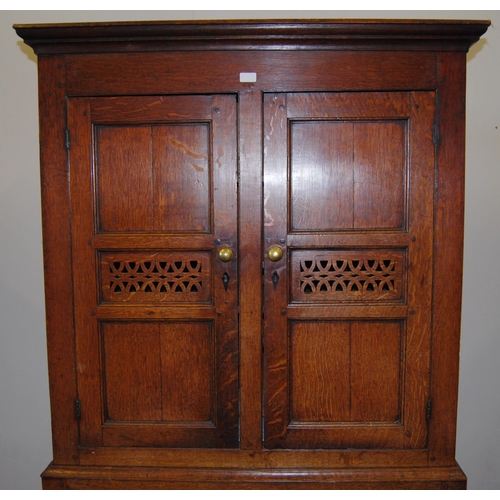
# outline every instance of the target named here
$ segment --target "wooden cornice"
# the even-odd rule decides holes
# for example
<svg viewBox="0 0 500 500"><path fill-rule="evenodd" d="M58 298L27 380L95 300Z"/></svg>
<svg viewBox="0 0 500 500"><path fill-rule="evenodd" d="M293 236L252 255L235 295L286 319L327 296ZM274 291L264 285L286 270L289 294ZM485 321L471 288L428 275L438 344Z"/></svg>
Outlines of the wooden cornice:
<svg viewBox="0 0 500 500"><path fill-rule="evenodd" d="M234 20L212 21L159 21L53 24L15 24L14 28L19 36L39 55L46 54L158 51L215 50L388 50L396 48L400 50L451 51L467 51L489 27L491 21L421 20L385 20L323 19L319 20Z"/></svg>

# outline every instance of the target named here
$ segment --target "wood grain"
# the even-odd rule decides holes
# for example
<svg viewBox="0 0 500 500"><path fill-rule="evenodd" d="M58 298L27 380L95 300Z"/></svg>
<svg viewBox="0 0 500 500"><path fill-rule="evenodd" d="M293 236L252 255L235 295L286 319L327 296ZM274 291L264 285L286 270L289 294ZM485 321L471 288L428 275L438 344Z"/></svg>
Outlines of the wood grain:
<svg viewBox="0 0 500 500"><path fill-rule="evenodd" d="M154 230L186 232L192 231L209 232L211 225L212 177L211 173L209 132L207 124L191 125L182 125L153 126L152 133L152 141L154 182Z"/></svg>
<svg viewBox="0 0 500 500"><path fill-rule="evenodd" d="M309 322L298 322L293 325L291 336L291 419L292 423L307 422L339 422L351 420L350 415L350 347L349 324L340 322L331 322L318 324Z"/></svg>
<svg viewBox="0 0 500 500"><path fill-rule="evenodd" d="M112 51L126 52L172 50L205 50L209 51L225 49L254 50L298 49L335 50L383 49L410 50L436 50L440 49L466 51L490 25L489 21L479 21L386 19L258 20L241 20L193 21L163 21L59 24L13 25L18 34L39 53L107 52Z"/></svg>
<svg viewBox="0 0 500 500"><path fill-rule="evenodd" d="M158 325L153 323L120 323L104 322L102 328L105 387L105 402L106 420L117 421L157 421L162 420L162 391L161 376L162 356L160 356L160 338Z"/></svg>
<svg viewBox="0 0 500 500"><path fill-rule="evenodd" d="M310 469L306 471L298 471L291 469L225 470L210 468L195 469L191 468L156 469L142 468L116 468L110 467L103 469L88 468L50 467L44 473L43 480L56 487L70 489L142 489L146 488L157 489L191 489L195 487L205 489L361 489L440 489L457 488L465 489L466 483L465 476L458 466L428 469L422 468L353 468L349 470L321 469Z"/></svg>
<svg viewBox="0 0 500 500"><path fill-rule="evenodd" d="M435 57L434 53L368 51L362 52L322 51L313 52L303 51L227 51L203 52L190 51L179 53L160 52L121 54L91 54L66 56L68 77L68 94L75 96L138 95L162 95L166 93L199 93L244 92L249 90L249 83L239 83L239 73L250 69L258 74L258 81L252 85L252 90L285 92L338 90L339 91L432 89L436 88Z"/></svg>
<svg viewBox="0 0 500 500"><path fill-rule="evenodd" d="M97 194L99 215L99 230L103 232L118 232L151 231L153 227L153 176L151 160L152 152L150 127L145 126L127 127L129 126L111 127L97 127L95 139L96 159Z"/></svg>
<svg viewBox="0 0 500 500"><path fill-rule="evenodd" d="M39 81L40 163L42 209L45 306L47 338L49 381L51 405L53 459L56 464L67 464L78 463L78 424L74 417L74 403L77 398L77 386L75 367L75 353L74 318L72 284L68 278L71 274L71 236L69 179L69 168L67 160L67 152L61 139L65 134L66 123L65 96L65 62L63 56L52 58L42 58L39 62Z"/></svg>
<svg viewBox="0 0 500 500"><path fill-rule="evenodd" d="M40 122L45 281L54 461L41 478L45 488L365 489L370 488L464 488L467 480L455 461L455 445L463 235L465 53L489 26L488 21L334 20L242 20L14 26L39 57ZM281 260L272 261L266 251L277 244L284 251ZM231 248L234 259L224 263L216 256L221 248ZM240 72L256 72L256 82L240 81Z"/></svg>
<svg viewBox="0 0 500 500"><path fill-rule="evenodd" d="M437 122L440 137L436 152L437 156L437 194L435 202L435 234L433 271L435 275L432 350L433 354L432 369L433 375L431 389L433 404L433 417L430 430L429 443L430 464L449 464L454 460L456 433L456 414L458 395L459 350L461 318L463 242L464 218L465 163L465 109L466 59L464 54L439 53L438 62L438 97Z"/></svg>
<svg viewBox="0 0 500 500"><path fill-rule="evenodd" d="M351 374L351 405L350 420L355 421L369 421L373 422L382 421L399 421L401 417L402 378L401 376L402 324L398 322L354 322L350 324L351 332L350 346Z"/></svg>
<svg viewBox="0 0 500 500"><path fill-rule="evenodd" d="M261 240L262 222L262 214L260 208L262 201L262 140L261 135L262 111L261 104L263 96L261 92L248 91L240 94L238 109L239 136L238 141L240 162L239 181L239 200L238 223L240 262L239 275L240 279L239 298L240 313L239 318L240 332L240 405L241 409L240 432L240 449L260 450L262 445L262 293L259 285L262 278L262 244Z"/></svg>
<svg viewBox="0 0 500 500"><path fill-rule="evenodd" d="M289 253L278 263L265 262L264 272L265 314L265 383L264 402L265 442L267 448L330 448L352 446L368 448L425 447L428 426L425 420L429 381L430 298L432 283L428 265L432 260L432 174L434 155L432 136L434 113L432 92L415 93L373 94L331 93L311 96L309 105L306 94L269 95L265 104L264 242L268 245L275 244L286 230ZM384 269L393 266L397 275L379 296L362 288L378 273L375 262L382 262ZM289 280L273 289L270 277L275 270ZM278 117L282 107L289 119L285 127ZM353 102L352 110L347 103L351 97ZM292 156L287 163L287 150ZM385 307L382 301L394 304Z"/></svg>
<svg viewBox="0 0 500 500"><path fill-rule="evenodd" d="M367 228L378 229L394 229L404 227L406 188L405 176L406 170L406 147L404 123L390 122L382 123L356 123L353 127L353 185L353 227L359 229Z"/></svg>

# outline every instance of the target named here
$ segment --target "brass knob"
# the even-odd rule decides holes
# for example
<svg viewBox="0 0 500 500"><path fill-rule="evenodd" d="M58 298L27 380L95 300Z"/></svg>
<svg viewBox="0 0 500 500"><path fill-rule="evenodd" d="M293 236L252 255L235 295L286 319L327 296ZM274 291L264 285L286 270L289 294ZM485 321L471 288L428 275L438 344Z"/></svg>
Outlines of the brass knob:
<svg viewBox="0 0 500 500"><path fill-rule="evenodd" d="M276 262L280 260L283 256L283 251L281 247L277 246L273 246L269 248L268 252L268 256L271 261Z"/></svg>
<svg viewBox="0 0 500 500"><path fill-rule="evenodd" d="M233 256L233 252L230 248L226 247L224 247L220 249L218 254L219 258L222 262L228 262L232 260Z"/></svg>

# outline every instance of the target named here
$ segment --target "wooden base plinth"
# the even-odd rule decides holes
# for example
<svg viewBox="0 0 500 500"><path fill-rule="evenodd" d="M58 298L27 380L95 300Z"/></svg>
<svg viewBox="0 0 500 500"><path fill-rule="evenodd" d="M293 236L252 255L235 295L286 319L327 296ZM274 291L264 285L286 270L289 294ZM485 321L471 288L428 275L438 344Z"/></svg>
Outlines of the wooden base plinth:
<svg viewBox="0 0 500 500"><path fill-rule="evenodd" d="M291 469L281 468L277 469L201 468L173 468L69 466L60 466L50 465L42 475L43 489L238 489L466 489L467 479L459 466L449 467L377 468L335 469L317 468Z"/></svg>

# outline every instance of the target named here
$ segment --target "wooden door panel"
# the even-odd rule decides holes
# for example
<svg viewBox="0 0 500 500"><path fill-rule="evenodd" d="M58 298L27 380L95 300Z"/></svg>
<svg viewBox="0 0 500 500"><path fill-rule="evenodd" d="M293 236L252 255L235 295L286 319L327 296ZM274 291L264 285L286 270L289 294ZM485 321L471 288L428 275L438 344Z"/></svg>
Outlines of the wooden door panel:
<svg viewBox="0 0 500 500"><path fill-rule="evenodd" d="M215 375L214 370L215 363L213 357L214 351L212 328L209 323L165 323L160 326L162 372L161 376L162 384L162 420L184 422L190 421L211 422L215 423L214 409L216 397L212 383Z"/></svg>
<svg viewBox="0 0 500 500"><path fill-rule="evenodd" d="M292 230L297 231L312 229L351 228L353 223L353 175L352 154L344 154L352 149L352 125L344 123L302 122L293 122L291 132L292 153L291 160L292 220Z"/></svg>
<svg viewBox="0 0 500 500"><path fill-rule="evenodd" d="M403 346L403 325L399 322L354 321L350 323L350 327L351 395L350 407L351 411L350 420L361 422L400 422L402 413L400 405L401 401L402 379L401 354Z"/></svg>
<svg viewBox="0 0 500 500"><path fill-rule="evenodd" d="M95 131L96 167L97 192L100 231L144 231L151 230L153 199L152 186L150 127L144 126L98 126ZM119 149L117 144L122 145Z"/></svg>
<svg viewBox="0 0 500 500"><path fill-rule="evenodd" d="M184 323L102 322L103 362L105 381L105 420L117 422L121 421L164 422L214 422L213 404L216 399L211 382L214 376L213 343L210 323Z"/></svg>
<svg viewBox="0 0 500 500"><path fill-rule="evenodd" d="M397 322L360 322L331 321L318 323L308 322L292 322L290 335L291 367L291 412L290 421L292 425L302 423L326 424L348 422L396 422L400 420L401 364L401 325Z"/></svg>
<svg viewBox="0 0 500 500"><path fill-rule="evenodd" d="M291 379L291 409L290 422L293 424L311 422L319 423L326 422L341 422L350 420L350 401L349 378L350 368L349 361L350 357L349 326L346 322L323 322L319 324L311 322L296 322L291 325L290 340L291 359L290 363Z"/></svg>
<svg viewBox="0 0 500 500"><path fill-rule="evenodd" d="M211 174L209 166L210 149L208 124L186 125L153 126L152 135L154 183L154 213L153 222L154 230L167 231L200 231L205 232L210 230L211 222L211 193L209 188L211 184Z"/></svg>
<svg viewBox="0 0 500 500"><path fill-rule="evenodd" d="M264 257L264 441L266 448L326 448L349 447L372 448L423 448L427 441L426 409L430 376L429 353L432 276L428 263L432 262L432 210L434 154L432 135L434 122L434 93L409 93L267 94L264 99L264 250L275 244L283 249L283 258L277 262Z"/></svg>
<svg viewBox="0 0 500 500"><path fill-rule="evenodd" d="M103 322L102 327L102 341L104 376L104 389L105 421L161 421L161 380L159 376L161 370L160 343L158 325L153 323L123 323Z"/></svg>
<svg viewBox="0 0 500 500"><path fill-rule="evenodd" d="M75 215L73 230L73 261L79 397L82 410L80 425L80 445L90 446L235 447L238 443L238 294L236 116L236 98L229 95L210 96L127 97L119 98L74 98L69 100L69 113L72 210ZM224 263L216 256L221 246L233 249L233 260ZM221 281L225 274L229 283Z"/></svg>
<svg viewBox="0 0 500 500"><path fill-rule="evenodd" d="M98 188L100 231L180 231L209 231L211 224L211 175L209 163L210 149L208 123L191 124L116 126L97 126L95 131L96 165L96 175ZM122 145L117 149L116 144Z"/></svg>
<svg viewBox="0 0 500 500"><path fill-rule="evenodd" d="M290 140L292 145L290 170L292 195L291 200L292 231L319 231L341 229L395 229L403 227L405 208L405 176L406 164L405 123L398 121L369 123L350 121L337 122L333 121L292 121L290 128Z"/></svg>
<svg viewBox="0 0 500 500"><path fill-rule="evenodd" d="M406 189L405 174L407 169L406 160L406 122L389 121L383 122L353 123L353 228L360 229L396 229L403 228L405 220L405 209Z"/></svg>

